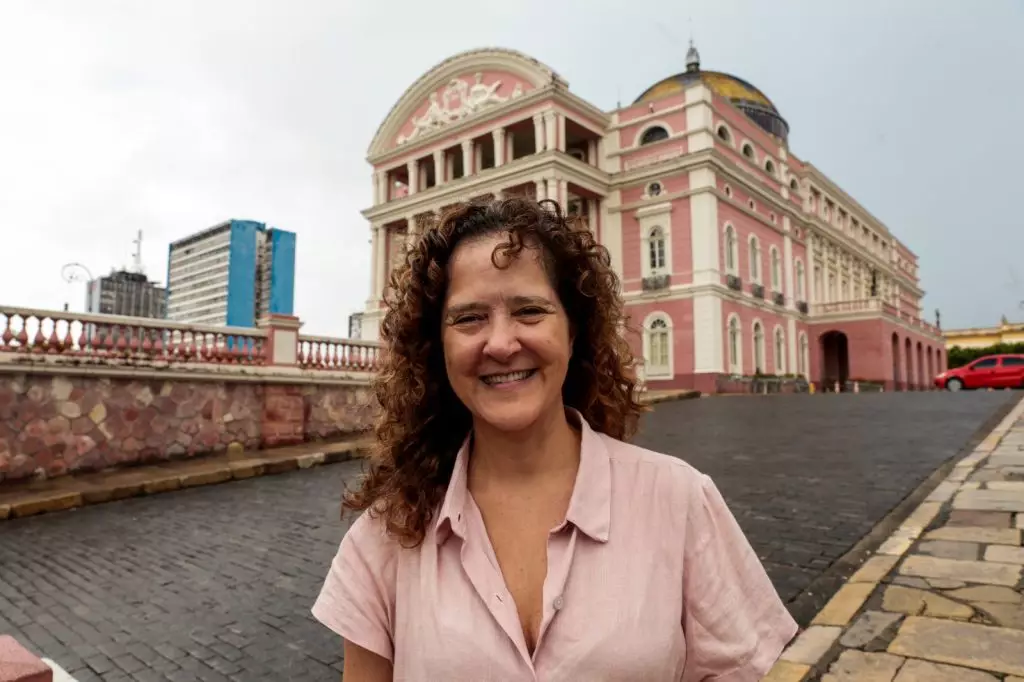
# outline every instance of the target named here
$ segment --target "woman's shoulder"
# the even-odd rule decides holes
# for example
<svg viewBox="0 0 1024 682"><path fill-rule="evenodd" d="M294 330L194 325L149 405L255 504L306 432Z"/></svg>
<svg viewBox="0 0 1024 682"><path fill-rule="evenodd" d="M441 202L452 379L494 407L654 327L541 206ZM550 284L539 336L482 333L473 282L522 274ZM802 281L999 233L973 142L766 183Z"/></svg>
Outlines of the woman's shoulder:
<svg viewBox="0 0 1024 682"><path fill-rule="evenodd" d="M619 440L603 434L599 434L614 468L618 468L625 473L631 471L637 473L645 472L653 473L671 483L686 488L704 485L710 478L681 458L642 447L634 444Z"/></svg>
<svg viewBox="0 0 1024 682"><path fill-rule="evenodd" d="M344 553L351 553L360 557L366 564L380 568L389 565L393 565L401 549L399 541L387 531L385 518L381 515L368 510L363 512L354 520L342 539L340 551Z"/></svg>

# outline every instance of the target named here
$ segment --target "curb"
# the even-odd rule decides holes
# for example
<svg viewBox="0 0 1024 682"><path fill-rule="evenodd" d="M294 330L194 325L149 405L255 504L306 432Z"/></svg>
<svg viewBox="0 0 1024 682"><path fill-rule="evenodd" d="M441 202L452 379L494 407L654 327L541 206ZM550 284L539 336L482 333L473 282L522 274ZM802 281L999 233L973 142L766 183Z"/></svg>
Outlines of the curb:
<svg viewBox="0 0 1024 682"><path fill-rule="evenodd" d="M645 393L641 395L640 400L641 404L648 405L653 405L668 402L701 398L703 394L699 391L693 390L680 390L653 395L649 393Z"/></svg>
<svg viewBox="0 0 1024 682"><path fill-rule="evenodd" d="M158 465L152 475L143 479L129 468L116 472L123 480L96 483L86 480L73 481L70 486L77 489L32 492L27 490L20 498L0 505L0 521L62 511L134 497L153 495L178 490L282 473L361 458L368 453L368 440L327 445L324 451L314 452L268 454L224 461L195 460L183 465L187 470L175 472L172 465L163 464L168 470L161 472ZM61 479L54 479L62 484Z"/></svg>

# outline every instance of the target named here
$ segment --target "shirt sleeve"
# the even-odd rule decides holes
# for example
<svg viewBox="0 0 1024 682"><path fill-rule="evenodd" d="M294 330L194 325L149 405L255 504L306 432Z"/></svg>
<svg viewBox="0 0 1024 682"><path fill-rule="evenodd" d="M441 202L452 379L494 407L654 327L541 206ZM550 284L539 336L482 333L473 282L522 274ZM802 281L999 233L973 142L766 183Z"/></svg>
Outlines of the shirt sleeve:
<svg viewBox="0 0 1024 682"><path fill-rule="evenodd" d="M313 617L346 640L393 662L394 645L393 636L397 558L395 542L386 536L380 522L364 512L352 525L343 538L312 611Z"/></svg>
<svg viewBox="0 0 1024 682"><path fill-rule="evenodd" d="M684 556L683 597L683 626L687 650L683 682L757 682L768 672L799 628L784 606L760 562L717 488L709 477L700 473L688 503Z"/></svg>

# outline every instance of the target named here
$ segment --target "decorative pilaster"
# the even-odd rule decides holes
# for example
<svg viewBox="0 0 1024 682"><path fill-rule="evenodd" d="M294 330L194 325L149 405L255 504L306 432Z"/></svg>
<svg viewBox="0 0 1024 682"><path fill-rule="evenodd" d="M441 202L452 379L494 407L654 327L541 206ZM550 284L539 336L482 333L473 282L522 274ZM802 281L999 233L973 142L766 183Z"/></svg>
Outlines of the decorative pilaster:
<svg viewBox="0 0 1024 682"><path fill-rule="evenodd" d="M544 128L542 114L536 114L533 116L535 143L535 152L540 153L545 150L544 143Z"/></svg>

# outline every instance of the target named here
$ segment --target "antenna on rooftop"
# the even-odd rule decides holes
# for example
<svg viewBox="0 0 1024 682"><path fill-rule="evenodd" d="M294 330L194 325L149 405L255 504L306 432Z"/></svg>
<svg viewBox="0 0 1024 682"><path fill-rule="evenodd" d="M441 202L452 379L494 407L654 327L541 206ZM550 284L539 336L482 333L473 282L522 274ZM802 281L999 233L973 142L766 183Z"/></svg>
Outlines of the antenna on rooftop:
<svg viewBox="0 0 1024 682"><path fill-rule="evenodd" d="M141 274L143 270L141 255L141 246L143 233L139 229L136 239L133 240L133 244L135 245L135 249L133 253L133 272Z"/></svg>

